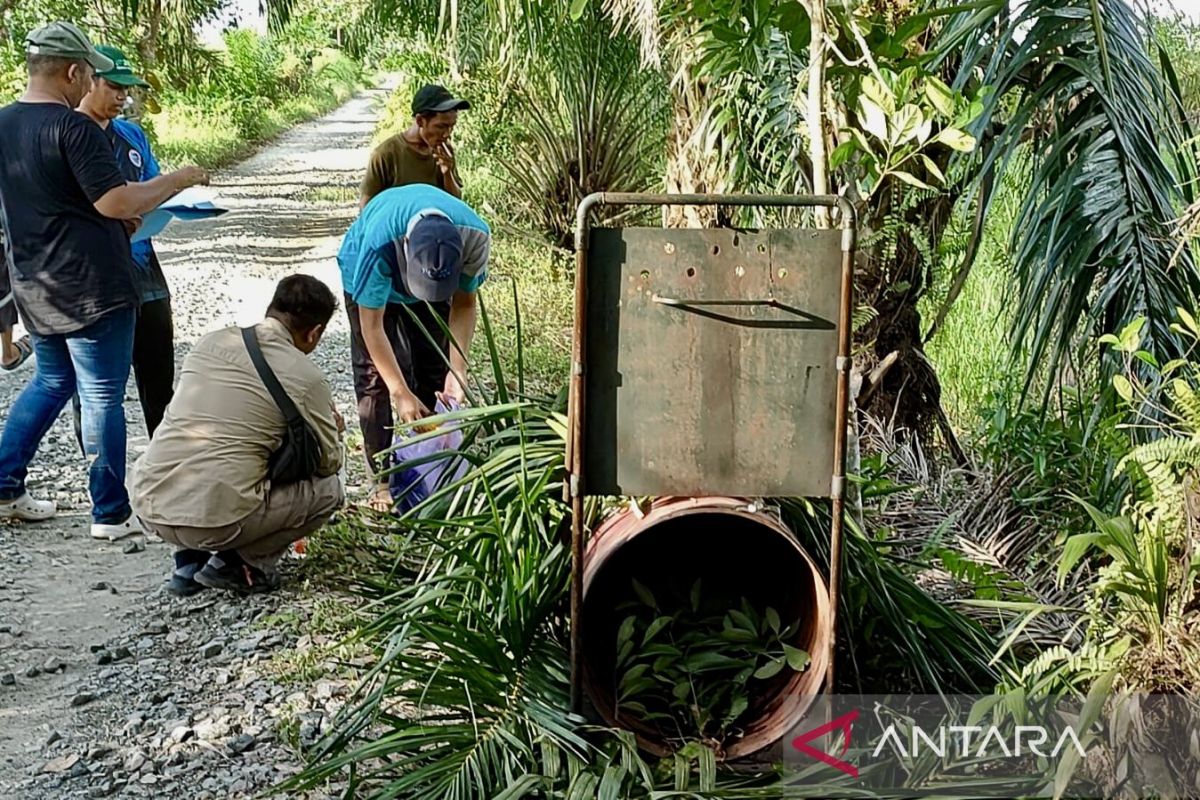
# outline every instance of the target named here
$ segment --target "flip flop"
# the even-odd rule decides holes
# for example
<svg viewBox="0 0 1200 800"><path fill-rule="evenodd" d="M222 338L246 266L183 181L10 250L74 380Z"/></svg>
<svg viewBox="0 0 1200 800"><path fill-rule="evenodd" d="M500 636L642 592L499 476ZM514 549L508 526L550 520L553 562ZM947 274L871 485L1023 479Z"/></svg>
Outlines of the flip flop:
<svg viewBox="0 0 1200 800"><path fill-rule="evenodd" d="M28 336L24 336L13 343L14 348L18 351L18 357L12 362L5 364L0 363L0 368L6 371L13 371L20 367L33 353L32 345Z"/></svg>

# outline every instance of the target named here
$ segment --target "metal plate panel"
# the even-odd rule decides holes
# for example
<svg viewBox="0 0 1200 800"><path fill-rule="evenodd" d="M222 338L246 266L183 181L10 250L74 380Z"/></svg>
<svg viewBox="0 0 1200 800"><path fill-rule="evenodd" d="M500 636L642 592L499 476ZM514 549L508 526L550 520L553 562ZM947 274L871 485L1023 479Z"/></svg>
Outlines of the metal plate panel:
<svg viewBox="0 0 1200 800"><path fill-rule="evenodd" d="M591 495L780 496L829 496L833 466L836 393L837 324L840 301L841 231L622 228L591 230L587 274L585 382L584 492Z"/></svg>

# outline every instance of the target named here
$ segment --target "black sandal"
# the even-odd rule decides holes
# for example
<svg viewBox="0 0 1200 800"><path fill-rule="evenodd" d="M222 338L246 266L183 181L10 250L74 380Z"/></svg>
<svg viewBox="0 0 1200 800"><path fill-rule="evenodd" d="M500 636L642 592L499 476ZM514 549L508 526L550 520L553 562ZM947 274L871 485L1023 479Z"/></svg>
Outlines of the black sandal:
<svg viewBox="0 0 1200 800"><path fill-rule="evenodd" d="M22 338L14 342L13 346L18 352L18 356L14 361L7 363L0 363L0 368L6 371L13 371L20 367L33 353L32 345L28 336L23 336Z"/></svg>

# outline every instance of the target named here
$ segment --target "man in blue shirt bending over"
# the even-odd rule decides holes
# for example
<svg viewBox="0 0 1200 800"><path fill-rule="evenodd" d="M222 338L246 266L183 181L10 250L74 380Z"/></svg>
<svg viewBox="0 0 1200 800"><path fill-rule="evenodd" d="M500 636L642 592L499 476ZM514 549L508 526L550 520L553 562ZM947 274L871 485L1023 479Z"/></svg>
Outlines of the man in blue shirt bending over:
<svg viewBox="0 0 1200 800"><path fill-rule="evenodd" d="M173 395L174 367L173 322L168 285L151 241L147 239L131 244L137 290L141 302L135 330L132 363L148 435L152 437ZM121 117L133 87L148 88L148 84L135 74L124 53L115 47L98 45L96 49L113 62L113 69L96 72L89 92L80 104L78 110L88 116L102 128L112 147L118 166L128 182L142 182L158 177L160 170L145 133L138 125Z"/></svg>
<svg viewBox="0 0 1200 800"><path fill-rule="evenodd" d="M490 228L466 203L435 187L420 183L385 190L371 198L346 234L338 258L351 330L351 351L360 423L368 464L373 475L386 466L377 455L391 445L393 414L404 424L429 416L439 393L461 403L465 396L466 362L476 322L476 292L486 278L490 244ZM386 479L378 479L370 505L384 511L391 506ZM443 323L455 338L453 344L446 338Z"/></svg>

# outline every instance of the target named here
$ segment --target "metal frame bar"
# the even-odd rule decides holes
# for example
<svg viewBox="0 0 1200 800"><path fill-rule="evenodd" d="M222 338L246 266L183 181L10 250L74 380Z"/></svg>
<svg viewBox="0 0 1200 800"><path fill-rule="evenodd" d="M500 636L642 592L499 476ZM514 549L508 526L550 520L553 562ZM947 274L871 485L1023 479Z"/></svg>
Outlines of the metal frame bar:
<svg viewBox="0 0 1200 800"><path fill-rule="evenodd" d="M857 243L854 207L844 198L832 195L807 196L801 195L615 193L601 192L586 196L577 208L575 237L576 257L572 359L569 393L566 497L572 508L571 541L570 655L571 709L578 714L582 707L582 633L583 567L585 548L583 477L584 463L582 446L586 410L584 400L586 333L583 323L586 305L590 211L601 205L680 206L713 206L821 207L839 210L842 235L841 292L839 323L834 447L831 484L832 514L829 589L831 624L826 692L832 691L834 685L838 602L840 591L845 492L845 464L846 460L854 257Z"/></svg>

